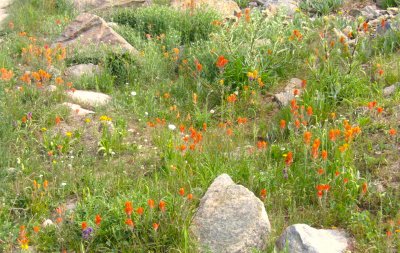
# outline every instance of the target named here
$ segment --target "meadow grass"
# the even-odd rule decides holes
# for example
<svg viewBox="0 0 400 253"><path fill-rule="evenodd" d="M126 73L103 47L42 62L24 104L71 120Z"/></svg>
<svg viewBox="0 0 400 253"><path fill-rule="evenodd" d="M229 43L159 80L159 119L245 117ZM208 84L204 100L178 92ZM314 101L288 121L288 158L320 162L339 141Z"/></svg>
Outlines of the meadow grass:
<svg viewBox="0 0 400 253"><path fill-rule="evenodd" d="M190 235L189 226L200 200L213 180L224 172L263 199L272 227L266 252L272 252L275 240L287 226L297 223L305 223L318 228L338 227L346 230L355 241L354 252L384 252L400 248L399 180L394 166L398 165L398 137L399 91L389 98L382 97L382 88L400 81L398 30L393 29L375 38L361 32L364 20L348 21L339 16L323 16L312 19L306 13L297 12L292 20L286 20L282 14L267 18L257 10L237 21L222 21L213 13L201 11L193 14L177 12L163 5L135 10L116 11L106 18L120 24L117 31L140 52L140 61L129 55L116 53L109 50L96 50L64 56L62 48L47 50L52 41L76 15L70 5L60 0L30 1L16 0L11 7L10 25L6 28L0 48L0 120L0 156L0 247L5 252L12 252L30 246L41 252L196 252L196 244ZM93 109L97 114L81 119L73 118L67 109L59 105L67 99L63 91L74 87L106 92L114 98L109 105ZM51 65L62 72L68 66L88 62L98 64L104 69L100 75L70 81L56 74L46 77ZM301 93L290 105L279 109L270 99L272 92L281 89L293 76L303 79ZM337 38L333 28L341 30L348 26L352 28L354 38ZM41 227L46 218L53 220L55 226ZM44 88L55 83L58 89L51 93ZM322 15L331 11L332 5L318 11ZM380 182L386 187L382 193L375 183ZM21 78L29 70L29 80ZM40 76L39 84L32 71ZM347 41L355 38L354 45Z"/></svg>

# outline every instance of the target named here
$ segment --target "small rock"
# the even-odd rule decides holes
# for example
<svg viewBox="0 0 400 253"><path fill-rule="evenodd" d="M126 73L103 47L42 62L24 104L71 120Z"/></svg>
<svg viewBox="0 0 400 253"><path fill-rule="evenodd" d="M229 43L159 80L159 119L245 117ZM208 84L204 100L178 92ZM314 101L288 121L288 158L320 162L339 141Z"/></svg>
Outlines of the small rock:
<svg viewBox="0 0 400 253"><path fill-rule="evenodd" d="M400 82L396 83L390 86L384 88L383 93L384 96L389 96L393 94L396 90L399 86L400 88Z"/></svg>
<svg viewBox="0 0 400 253"><path fill-rule="evenodd" d="M301 89L302 80L297 78L292 78L288 84L284 89L284 91L274 95L275 99L278 103L281 106L285 106L289 104L291 100L295 98L294 92L297 88L299 96L301 93Z"/></svg>
<svg viewBox="0 0 400 253"><path fill-rule="evenodd" d="M55 224L51 221L53 220L47 219L42 223L42 227L46 227L54 225Z"/></svg>
<svg viewBox="0 0 400 253"><path fill-rule="evenodd" d="M227 174L222 174L214 180L201 200L200 205L194 217L190 228L199 243L199 252L228 253L249 253L253 250L264 250L271 229L269 220L263 204L253 193L243 186L235 184Z"/></svg>
<svg viewBox="0 0 400 253"><path fill-rule="evenodd" d="M88 110L81 107L80 105L66 102L62 104L70 108L73 115L80 116L85 116L89 114L93 114L96 112Z"/></svg>
<svg viewBox="0 0 400 253"><path fill-rule="evenodd" d="M111 101L111 97L108 95L103 93L90 91L80 90L74 90L76 91L71 91L67 92L68 97L69 97L76 102L86 104L93 107L105 105Z"/></svg>
<svg viewBox="0 0 400 253"><path fill-rule="evenodd" d="M100 67L91 63L87 64L80 64L72 66L66 69L64 73L67 76L74 78L81 78L82 76L86 76L91 77L95 75L96 74L100 73Z"/></svg>
<svg viewBox="0 0 400 253"><path fill-rule="evenodd" d="M345 232L338 230L316 229L309 226L305 224L295 224L287 228L276 242L276 246L278 250L290 253L341 253L346 251L349 247L349 241L347 236Z"/></svg>

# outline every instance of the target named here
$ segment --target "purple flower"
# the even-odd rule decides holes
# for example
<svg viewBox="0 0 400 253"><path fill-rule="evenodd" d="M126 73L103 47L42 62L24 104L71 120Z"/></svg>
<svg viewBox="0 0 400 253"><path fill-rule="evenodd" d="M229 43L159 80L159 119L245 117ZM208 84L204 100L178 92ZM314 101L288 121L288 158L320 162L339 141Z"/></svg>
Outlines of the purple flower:
<svg viewBox="0 0 400 253"><path fill-rule="evenodd" d="M27 119L30 120L32 119L32 112L28 112L27 115Z"/></svg>
<svg viewBox="0 0 400 253"><path fill-rule="evenodd" d="M91 233L93 232L93 228L89 227L87 228L82 231L82 235L83 239L87 240L88 239L91 237Z"/></svg>

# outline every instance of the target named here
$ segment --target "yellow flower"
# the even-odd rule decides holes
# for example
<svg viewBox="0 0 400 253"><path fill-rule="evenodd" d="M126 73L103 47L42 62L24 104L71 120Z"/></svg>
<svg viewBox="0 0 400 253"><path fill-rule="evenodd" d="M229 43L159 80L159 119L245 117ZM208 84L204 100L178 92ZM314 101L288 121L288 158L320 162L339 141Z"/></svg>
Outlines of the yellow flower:
<svg viewBox="0 0 400 253"><path fill-rule="evenodd" d="M86 123L90 123L91 121L91 119L90 118L86 118L85 121Z"/></svg>
<svg viewBox="0 0 400 253"><path fill-rule="evenodd" d="M66 135L68 137L72 137L72 133L70 132L66 132L65 136Z"/></svg>
<svg viewBox="0 0 400 253"><path fill-rule="evenodd" d="M222 79L219 81L220 85L224 85L224 79Z"/></svg>
<svg viewBox="0 0 400 253"><path fill-rule="evenodd" d="M42 132L46 132L47 130L48 129L44 127L42 128L41 129Z"/></svg>
<svg viewBox="0 0 400 253"><path fill-rule="evenodd" d="M113 120L109 117L105 115L103 115L100 117L100 121L110 121Z"/></svg>

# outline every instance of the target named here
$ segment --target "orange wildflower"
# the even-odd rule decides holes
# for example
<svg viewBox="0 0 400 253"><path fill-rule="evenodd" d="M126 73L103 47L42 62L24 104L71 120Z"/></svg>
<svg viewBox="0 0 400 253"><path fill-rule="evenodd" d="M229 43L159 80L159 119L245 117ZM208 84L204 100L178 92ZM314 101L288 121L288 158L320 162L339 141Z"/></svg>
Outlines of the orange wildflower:
<svg viewBox="0 0 400 253"><path fill-rule="evenodd" d="M290 166L293 162L293 153L289 151L286 155L285 162L287 166Z"/></svg>
<svg viewBox="0 0 400 253"><path fill-rule="evenodd" d="M179 194L180 196L184 196L185 192L184 188L180 188L179 190Z"/></svg>
<svg viewBox="0 0 400 253"><path fill-rule="evenodd" d="M397 134L397 131L393 128L391 128L388 133L389 133L389 135L393 136Z"/></svg>
<svg viewBox="0 0 400 253"><path fill-rule="evenodd" d="M328 154L329 153L325 150L324 149L321 153L321 156L323 160L327 160Z"/></svg>
<svg viewBox="0 0 400 253"><path fill-rule="evenodd" d="M250 17L250 8L246 8L245 11L245 18L246 22L248 22L249 23L251 18Z"/></svg>
<svg viewBox="0 0 400 253"><path fill-rule="evenodd" d="M189 200L192 200L193 198L193 194L189 193L187 196L188 201Z"/></svg>
<svg viewBox="0 0 400 253"><path fill-rule="evenodd" d="M40 227L38 226L34 226L33 229L34 232L37 233L40 231Z"/></svg>
<svg viewBox="0 0 400 253"><path fill-rule="evenodd" d="M233 134L233 130L230 128L228 128L226 132L228 136L234 135Z"/></svg>
<svg viewBox="0 0 400 253"><path fill-rule="evenodd" d="M61 119L58 115L57 117L56 115L55 122L57 125L61 123Z"/></svg>
<svg viewBox="0 0 400 253"><path fill-rule="evenodd" d="M149 199L147 202L150 208L153 209L155 206L154 200L153 199Z"/></svg>
<svg viewBox="0 0 400 253"><path fill-rule="evenodd" d="M280 122L280 127L281 129L285 129L286 127L286 121L282 119Z"/></svg>
<svg viewBox="0 0 400 253"><path fill-rule="evenodd" d="M367 193L368 187L367 183L365 181L362 185L362 193L365 194Z"/></svg>
<svg viewBox="0 0 400 253"><path fill-rule="evenodd" d="M339 171L335 171L335 175L336 177L340 175L340 172Z"/></svg>
<svg viewBox="0 0 400 253"><path fill-rule="evenodd" d="M243 117L238 117L237 122L239 124L246 124L247 122L247 118Z"/></svg>
<svg viewBox="0 0 400 253"><path fill-rule="evenodd" d="M369 27L369 24L366 22L363 23L363 28L364 32L367 32Z"/></svg>
<svg viewBox="0 0 400 253"><path fill-rule="evenodd" d="M130 227L134 227L135 224L134 223L132 220L132 219L129 218L125 220L125 224L129 226Z"/></svg>
<svg viewBox="0 0 400 253"><path fill-rule="evenodd" d="M313 112L313 110L311 106L308 106L307 110L307 114L308 116L312 116Z"/></svg>
<svg viewBox="0 0 400 253"><path fill-rule="evenodd" d="M377 110L378 114L380 114L385 110L381 107L378 107Z"/></svg>
<svg viewBox="0 0 400 253"><path fill-rule="evenodd" d="M324 169L323 168L319 168L317 171L319 175L325 174L324 173Z"/></svg>
<svg viewBox="0 0 400 253"><path fill-rule="evenodd" d="M12 70L8 70L4 68L0 68L0 80L9 81L13 76L13 72Z"/></svg>
<svg viewBox="0 0 400 253"><path fill-rule="evenodd" d="M101 216L98 214L95 216L95 224L99 226L102 220Z"/></svg>
<svg viewBox="0 0 400 253"><path fill-rule="evenodd" d="M304 142L307 144L309 144L312 136L311 132L307 131L304 133Z"/></svg>
<svg viewBox="0 0 400 253"><path fill-rule="evenodd" d="M130 216L133 210L132 202L128 201L126 201L125 204L125 209L124 209L126 214L129 216Z"/></svg>
<svg viewBox="0 0 400 253"><path fill-rule="evenodd" d="M59 216L56 220L56 224L57 222L58 224L62 222L64 220L60 217Z"/></svg>
<svg viewBox="0 0 400 253"><path fill-rule="evenodd" d="M81 223L81 229L84 230L87 228L87 221L86 223L85 221Z"/></svg>
<svg viewBox="0 0 400 253"><path fill-rule="evenodd" d="M237 101L237 97L236 94L232 93L234 94L230 94L227 99L227 100L229 103L233 103Z"/></svg>
<svg viewBox="0 0 400 253"><path fill-rule="evenodd" d="M152 226L155 231L157 231L159 227L159 224L155 223L153 223Z"/></svg>
<svg viewBox="0 0 400 253"><path fill-rule="evenodd" d="M139 207L136 209L136 213L139 215L143 215L144 211L144 208L143 207Z"/></svg>
<svg viewBox="0 0 400 253"><path fill-rule="evenodd" d="M229 62L225 57L221 55L221 56L218 57L216 64L217 67L221 69L225 67L228 63Z"/></svg>
<svg viewBox="0 0 400 253"><path fill-rule="evenodd" d="M161 200L160 200L159 204L159 208L163 213L165 211L166 203L167 202L165 202Z"/></svg>
<svg viewBox="0 0 400 253"><path fill-rule="evenodd" d="M321 191L317 191L317 194L318 198L322 198L323 194L323 192Z"/></svg>
<svg viewBox="0 0 400 253"><path fill-rule="evenodd" d="M263 149L267 148L267 142L265 141L258 141L257 144L257 148L259 149Z"/></svg>
<svg viewBox="0 0 400 253"><path fill-rule="evenodd" d="M267 191L264 187L260 192L260 196L262 200L265 200L267 193Z"/></svg>

